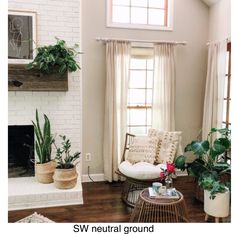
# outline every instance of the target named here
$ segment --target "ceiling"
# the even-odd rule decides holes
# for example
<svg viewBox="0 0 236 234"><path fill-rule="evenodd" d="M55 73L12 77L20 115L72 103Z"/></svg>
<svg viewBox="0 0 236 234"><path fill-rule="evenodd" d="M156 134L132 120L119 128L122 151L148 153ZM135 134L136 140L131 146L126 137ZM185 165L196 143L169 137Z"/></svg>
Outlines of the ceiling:
<svg viewBox="0 0 236 234"><path fill-rule="evenodd" d="M210 6L218 2L220 0L202 0L203 2L209 6Z"/></svg>

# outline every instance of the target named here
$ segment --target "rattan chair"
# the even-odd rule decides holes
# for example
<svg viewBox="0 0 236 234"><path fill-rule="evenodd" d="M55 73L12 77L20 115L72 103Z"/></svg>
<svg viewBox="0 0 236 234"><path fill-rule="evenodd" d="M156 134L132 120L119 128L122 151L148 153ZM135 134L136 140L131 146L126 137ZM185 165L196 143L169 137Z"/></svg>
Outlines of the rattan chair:
<svg viewBox="0 0 236 234"><path fill-rule="evenodd" d="M132 178L124 174L118 169L116 172L119 176L125 177L124 185L123 183L121 198L125 204L132 208L134 207L136 202L138 199L140 193L143 189L151 186L153 182L160 181L161 179L157 174L157 177L153 179L143 179L143 180ZM135 136L135 135L128 133L126 133L125 144L123 153L121 161L121 164L124 160L125 161L127 151L129 150L129 146L131 142L132 143Z"/></svg>
<svg viewBox="0 0 236 234"><path fill-rule="evenodd" d="M121 197L124 203L130 207L132 208L136 205L135 204L138 199L140 192L145 188L152 186L152 183L157 181L162 182L162 178L160 178L160 168L164 167L166 166L162 164L156 165L150 164L151 168L155 166L155 173L157 168L159 172L153 174L146 179L145 176L141 178L136 178L127 174L122 173L119 169L116 172L117 174L125 178L125 181L122 188L122 193ZM126 156L129 149L130 144L134 142L133 141L136 136L132 134L128 133L126 133L124 150L120 164L125 161L126 163ZM178 153L180 153L181 149L181 137L180 135L179 140ZM180 134L181 136L181 132L179 132Z"/></svg>

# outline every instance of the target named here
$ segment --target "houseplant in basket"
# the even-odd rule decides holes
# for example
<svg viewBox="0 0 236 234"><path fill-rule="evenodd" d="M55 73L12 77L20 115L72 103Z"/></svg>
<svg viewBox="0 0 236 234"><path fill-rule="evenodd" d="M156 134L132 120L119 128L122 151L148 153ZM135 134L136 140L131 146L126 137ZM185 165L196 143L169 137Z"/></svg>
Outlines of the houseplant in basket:
<svg viewBox="0 0 236 234"><path fill-rule="evenodd" d="M72 155L70 151L71 145L71 144L70 140L65 137L67 136L60 136L62 140L61 145L63 146L59 148L58 148L54 142L57 151L55 160L56 159L58 164L57 166L53 177L55 186L60 189L68 189L73 188L76 184L78 175L76 169L76 161L80 156L80 152L76 152Z"/></svg>
<svg viewBox="0 0 236 234"><path fill-rule="evenodd" d="M183 155L176 157L175 163L176 167L183 170L187 169L189 175L195 176L198 182L199 187L204 190L204 209L206 213L215 217L224 217L228 216L229 212L229 196L231 168L228 160L230 155L231 149L230 130L226 128L220 129L212 128L208 135L207 140L200 141L200 140L193 141L185 147L185 152L191 152L197 157L191 162L187 163L186 160L188 156Z"/></svg>
<svg viewBox="0 0 236 234"><path fill-rule="evenodd" d="M37 180L41 183L50 183L54 182L52 177L55 170L56 165L55 161L51 160L51 152L52 144L54 140L53 136L51 134L51 129L50 122L47 116L44 113L44 124L42 130L41 128L39 120L38 110L36 108L36 122L32 121L36 138L35 143L35 147L38 158L38 160L36 160L35 169L35 173Z"/></svg>

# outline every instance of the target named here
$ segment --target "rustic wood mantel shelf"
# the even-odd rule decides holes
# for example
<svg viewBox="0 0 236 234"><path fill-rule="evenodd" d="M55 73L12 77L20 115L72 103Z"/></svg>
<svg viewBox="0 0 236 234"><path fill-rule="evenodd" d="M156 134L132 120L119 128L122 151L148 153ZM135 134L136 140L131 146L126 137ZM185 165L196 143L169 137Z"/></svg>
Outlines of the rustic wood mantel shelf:
<svg viewBox="0 0 236 234"><path fill-rule="evenodd" d="M9 64L8 67L8 90L11 91L68 91L68 73L62 74L64 75L58 74L52 74L48 75L40 73L38 70L27 70L25 64Z"/></svg>

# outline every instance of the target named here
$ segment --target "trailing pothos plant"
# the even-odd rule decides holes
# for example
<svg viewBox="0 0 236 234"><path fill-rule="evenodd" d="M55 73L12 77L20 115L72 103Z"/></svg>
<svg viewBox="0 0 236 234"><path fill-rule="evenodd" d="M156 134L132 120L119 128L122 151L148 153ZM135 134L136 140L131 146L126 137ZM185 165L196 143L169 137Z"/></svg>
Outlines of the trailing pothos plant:
<svg viewBox="0 0 236 234"><path fill-rule="evenodd" d="M192 152L196 156L195 160L191 162L187 162L188 155L181 155L176 158L175 163L176 167L182 170L187 169L188 174L194 176L198 179L198 184L202 189L210 191L210 198L214 199L217 193L220 193L224 192L230 188L230 182L223 182L221 179L222 176L226 174L230 175L231 171L230 163L228 162L228 158L231 149L230 130L226 128L220 129L212 128L208 135L207 139L202 141L200 140L193 141L185 147L185 152ZM216 138L216 134L221 136Z"/></svg>
<svg viewBox="0 0 236 234"><path fill-rule="evenodd" d="M41 130L41 128L39 120L38 110L36 108L36 122L32 121L36 138L35 143L36 152L38 157L38 163L43 164L48 162L51 161L51 156L52 144L54 141L54 139L52 135L51 134L51 129L50 122L47 116L47 115L44 114L44 124L42 128Z"/></svg>
<svg viewBox="0 0 236 234"><path fill-rule="evenodd" d="M75 162L80 156L80 152L76 152L73 154L72 155L70 151L71 145L71 144L70 140L66 138L66 136L59 135L62 140L61 145L63 146L61 147L57 147L54 141L54 144L56 148L57 153L55 158L57 161L58 166L56 167L59 169L69 169L74 167L75 166Z"/></svg>
<svg viewBox="0 0 236 234"><path fill-rule="evenodd" d="M80 65L76 62L75 58L78 54L82 53L77 51L77 50L79 46L80 45L76 44L72 47L67 46L65 41L60 39L56 38L57 41L55 45L51 45L39 47L37 49L37 54L33 61L27 65L27 69L36 69L45 74L47 74L58 73L63 74L68 71L70 72L74 72L78 69L80 69Z"/></svg>

